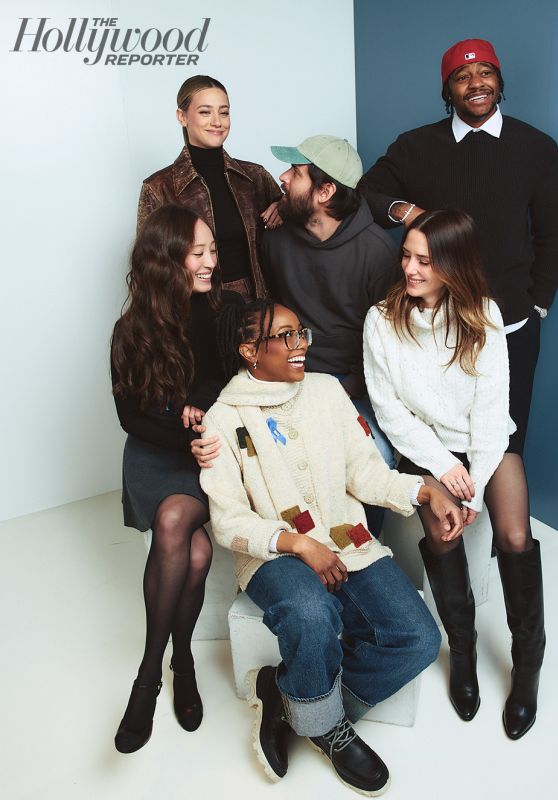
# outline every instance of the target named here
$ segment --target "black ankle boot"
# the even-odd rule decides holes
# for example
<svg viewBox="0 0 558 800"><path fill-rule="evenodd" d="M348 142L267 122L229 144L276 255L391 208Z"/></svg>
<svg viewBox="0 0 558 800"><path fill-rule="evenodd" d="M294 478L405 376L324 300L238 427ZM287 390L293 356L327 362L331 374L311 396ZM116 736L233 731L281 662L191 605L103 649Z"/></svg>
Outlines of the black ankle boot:
<svg viewBox="0 0 558 800"><path fill-rule="evenodd" d="M285 718L282 698L275 680L275 667L266 666L258 670L252 670L247 675L248 690L247 702L256 709L256 719L253 726L253 743L258 759L264 768L266 774L272 781L276 782L286 774L288 767L288 754L287 745L291 729Z"/></svg>
<svg viewBox="0 0 558 800"><path fill-rule="evenodd" d="M431 553L424 538L418 543L440 619L447 633L450 650L450 680L449 689L451 702L458 715L465 721L471 721L480 707L480 699L476 668L476 657L475 605L470 583L466 556L463 542L461 538L457 547L443 555L435 555Z"/></svg>
<svg viewBox="0 0 558 800"><path fill-rule="evenodd" d="M545 648L544 613L542 575L539 541L533 540L533 549L520 553L508 553L498 550L497 554L505 601L508 625L512 635L512 657L513 665L511 690L506 702L503 714L503 722L506 733L510 739L519 739L532 727L536 718L539 679Z"/></svg>
<svg viewBox="0 0 558 800"><path fill-rule="evenodd" d="M157 699L163 683L151 685L139 685L136 680L133 685L127 708L118 728L115 738L115 747L119 752L128 754L137 751L146 744L152 734L153 720Z"/></svg>
<svg viewBox="0 0 558 800"><path fill-rule="evenodd" d="M179 674L175 669L171 660L170 667L174 674L173 681L173 691L174 697L173 706L177 720L183 729L192 732L199 728L203 717L203 704L197 688L195 673L193 662L191 668Z"/></svg>
<svg viewBox="0 0 558 800"><path fill-rule="evenodd" d="M307 737L313 746L329 759L342 783L362 794L368 796L378 796L384 793L389 786L390 780L389 772L386 766L379 756L356 734L356 733L345 716L340 723L327 733L317 737Z"/></svg>

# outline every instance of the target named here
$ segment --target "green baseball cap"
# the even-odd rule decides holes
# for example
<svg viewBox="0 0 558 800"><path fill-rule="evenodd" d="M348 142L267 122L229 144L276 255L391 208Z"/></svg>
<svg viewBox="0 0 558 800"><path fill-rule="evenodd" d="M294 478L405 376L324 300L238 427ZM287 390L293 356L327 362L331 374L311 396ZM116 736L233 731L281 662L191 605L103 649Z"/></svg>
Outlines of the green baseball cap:
<svg viewBox="0 0 558 800"><path fill-rule="evenodd" d="M316 135L306 139L299 145L295 147L272 146L271 151L277 159L290 164L314 164L340 183L351 188L355 188L363 173L362 162L357 152L347 140L329 135Z"/></svg>

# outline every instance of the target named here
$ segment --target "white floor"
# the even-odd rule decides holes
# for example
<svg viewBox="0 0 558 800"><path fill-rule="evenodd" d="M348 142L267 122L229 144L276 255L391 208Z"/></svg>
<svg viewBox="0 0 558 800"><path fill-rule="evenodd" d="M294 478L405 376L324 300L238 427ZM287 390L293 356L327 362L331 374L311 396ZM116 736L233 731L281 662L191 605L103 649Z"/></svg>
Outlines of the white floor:
<svg viewBox="0 0 558 800"><path fill-rule="evenodd" d="M349 798L357 796L338 781L326 761L303 741L293 741L288 775L277 785L268 783L251 747L252 710L234 694L228 641L196 641L194 648L205 715L201 728L194 734L185 733L174 720L171 702L171 680L166 665L152 739L139 753L123 757L113 748L113 736L125 706L142 648L143 622L141 576L146 553L142 537L122 527L118 493L113 493L4 523L0 527L0 622L3 646L0 662L0 795L8 800L121 800L150 798L290 798ZM547 616L547 656L541 684L538 721L530 733L519 742L508 741L501 726L501 710L509 683L509 642L500 587L494 561L489 602L478 609L479 663L482 703L475 721L466 724L457 717L446 696L447 650L445 645L437 662L424 674L417 723L411 728L360 722L357 731L379 752L390 768L393 783L386 796L392 800L530 799L555 800L558 702L558 649L558 535L551 528L533 522L543 551ZM224 561L219 562L208 599L210 605L229 576L220 575Z"/></svg>

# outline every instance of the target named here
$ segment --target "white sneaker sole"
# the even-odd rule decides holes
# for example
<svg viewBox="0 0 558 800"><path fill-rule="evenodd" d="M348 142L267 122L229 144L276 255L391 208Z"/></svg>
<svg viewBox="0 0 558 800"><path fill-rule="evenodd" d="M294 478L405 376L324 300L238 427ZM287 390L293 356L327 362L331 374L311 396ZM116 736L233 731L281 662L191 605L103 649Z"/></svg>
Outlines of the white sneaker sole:
<svg viewBox="0 0 558 800"><path fill-rule="evenodd" d="M359 794L370 797L381 796L388 790L391 782L391 776L388 775L388 778L385 784L380 789L368 791L355 786L344 780L339 774L335 768L331 760L325 752L308 737L306 737L308 742L312 748L322 755L328 762L330 764L339 780L346 786Z"/></svg>
<svg viewBox="0 0 558 800"><path fill-rule="evenodd" d="M263 714L263 704L256 692L256 685L259 670L255 669L248 672L245 680L248 690L247 701L250 707L254 708L256 713L252 728L252 743L258 760L263 767L266 775L274 783L281 781L281 776L277 775L270 765L266 757L260 742L260 732Z"/></svg>

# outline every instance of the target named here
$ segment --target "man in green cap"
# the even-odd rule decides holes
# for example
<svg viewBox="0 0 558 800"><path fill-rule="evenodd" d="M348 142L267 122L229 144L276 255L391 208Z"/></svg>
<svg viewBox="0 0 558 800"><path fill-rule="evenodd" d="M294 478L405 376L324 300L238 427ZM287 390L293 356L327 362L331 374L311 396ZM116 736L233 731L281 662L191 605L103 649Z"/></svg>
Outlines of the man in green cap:
<svg viewBox="0 0 558 800"><path fill-rule="evenodd" d="M369 308L384 298L389 288L399 276L396 249L390 237L374 222L367 204L355 188L364 171L359 155L347 140L329 135L318 135L307 138L297 147L271 147L272 154L291 166L279 177L284 195L278 209L285 223L278 229L265 231L262 247L265 276L274 298L296 312L303 325L313 329L313 344L307 355L307 370L336 375L373 431L378 448L389 465L394 466L391 446L378 427L369 401L363 376L362 335L364 320ZM381 525L381 515L374 522L368 514L369 524L377 534Z"/></svg>

